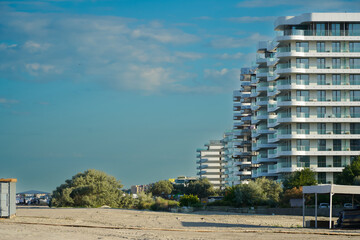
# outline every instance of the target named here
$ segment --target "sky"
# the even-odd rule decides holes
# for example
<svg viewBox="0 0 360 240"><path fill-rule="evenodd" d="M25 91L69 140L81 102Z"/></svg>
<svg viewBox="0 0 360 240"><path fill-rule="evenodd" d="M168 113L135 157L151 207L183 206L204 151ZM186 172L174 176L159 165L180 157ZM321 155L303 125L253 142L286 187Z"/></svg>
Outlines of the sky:
<svg viewBox="0 0 360 240"><path fill-rule="evenodd" d="M149 183L180 176L196 176L196 149L211 139L221 139L223 132L232 128L232 91L239 88L239 76L241 67L251 66L254 62L257 42L274 38L273 23L277 16L297 15L309 12L360 12L360 1L322 0L289 1L285 0L226 0L167 0L49 0L33 1L0 1L0 178L18 178L17 192L33 189L50 192L77 173L90 169L98 169L116 177L128 188L132 185Z"/></svg>

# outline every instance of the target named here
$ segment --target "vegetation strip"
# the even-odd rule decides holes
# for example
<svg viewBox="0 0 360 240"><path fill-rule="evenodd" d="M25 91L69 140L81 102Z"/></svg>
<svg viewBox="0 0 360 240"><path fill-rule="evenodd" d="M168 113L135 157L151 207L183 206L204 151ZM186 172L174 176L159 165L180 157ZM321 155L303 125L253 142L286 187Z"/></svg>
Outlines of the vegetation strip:
<svg viewBox="0 0 360 240"><path fill-rule="evenodd" d="M310 232L288 231L279 231L257 230L228 230L224 231L220 230L199 230L177 229L154 228L136 227L128 227L106 226L101 226L83 225L61 224L42 223L20 222L7 222L10 224L15 224L36 225L51 226L66 227L89 228L109 229L124 230L143 230L162 231L185 232L210 232L208 233L215 232L227 232L227 233L231 232L238 233L236 232L243 233L272 233L295 234L305 234L326 235L349 236L360 236L360 233L350 233L328 232Z"/></svg>

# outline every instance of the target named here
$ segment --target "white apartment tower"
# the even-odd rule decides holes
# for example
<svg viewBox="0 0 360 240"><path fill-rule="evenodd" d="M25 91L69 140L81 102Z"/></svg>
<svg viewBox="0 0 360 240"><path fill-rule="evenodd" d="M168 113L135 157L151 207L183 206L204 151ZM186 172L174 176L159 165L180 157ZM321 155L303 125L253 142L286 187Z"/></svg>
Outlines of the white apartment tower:
<svg viewBox="0 0 360 240"><path fill-rule="evenodd" d="M251 98L252 104L252 114L251 122L255 127L252 133L253 144L251 149L257 153L251 160L254 167L256 163L258 168L253 168L252 177L265 176L280 180L287 174L308 166L316 172L319 183L334 182L337 173L341 172L345 166L349 164L352 157L360 155L360 13L312 13L298 16L279 17L275 22L275 29L277 36L273 41L260 42L258 47L256 77L254 81L256 87L250 95L257 98ZM248 92L243 86L243 91L239 93L240 101L247 102ZM244 126L248 121L241 121L235 126ZM234 118L242 120L240 115L235 114Z"/></svg>
<svg viewBox="0 0 360 240"><path fill-rule="evenodd" d="M225 179L224 170L224 145L222 141L218 140L210 140L209 143L205 144L205 148L201 148L197 149L198 154L197 155L198 160L197 161L197 167L198 171L197 175L201 178L206 178L213 184L215 188L224 188L224 177Z"/></svg>

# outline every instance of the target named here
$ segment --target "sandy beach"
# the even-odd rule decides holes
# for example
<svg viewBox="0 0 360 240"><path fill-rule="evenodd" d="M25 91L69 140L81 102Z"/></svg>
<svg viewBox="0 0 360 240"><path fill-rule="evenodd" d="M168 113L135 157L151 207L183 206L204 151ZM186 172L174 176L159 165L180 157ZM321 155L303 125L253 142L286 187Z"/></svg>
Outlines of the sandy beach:
<svg viewBox="0 0 360 240"><path fill-rule="evenodd" d="M196 212L188 214L146 211L101 208L97 209L65 208L29 207L22 207L17 209L17 217L10 219L0 219L0 239L119 239L244 239L248 238L259 239L360 239L360 230L302 229L302 217L298 216L247 215L222 212ZM307 220L313 219L307 216Z"/></svg>

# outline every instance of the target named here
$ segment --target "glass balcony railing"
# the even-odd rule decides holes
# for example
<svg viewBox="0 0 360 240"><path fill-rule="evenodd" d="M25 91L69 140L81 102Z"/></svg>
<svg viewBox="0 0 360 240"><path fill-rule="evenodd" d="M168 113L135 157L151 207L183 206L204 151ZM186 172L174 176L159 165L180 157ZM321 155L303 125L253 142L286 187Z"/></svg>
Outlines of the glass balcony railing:
<svg viewBox="0 0 360 240"><path fill-rule="evenodd" d="M287 79L288 80L281 80L277 81L277 85L282 85L280 86L287 85L291 85L291 80Z"/></svg>
<svg viewBox="0 0 360 240"><path fill-rule="evenodd" d="M301 63L296 63L296 68L307 69L309 69L309 64Z"/></svg>
<svg viewBox="0 0 360 240"><path fill-rule="evenodd" d="M280 113L277 115L281 118L291 118L291 113Z"/></svg>
<svg viewBox="0 0 360 240"><path fill-rule="evenodd" d="M309 118L309 113L297 112L296 114L297 118Z"/></svg>
<svg viewBox="0 0 360 240"><path fill-rule="evenodd" d="M296 101L309 101L309 96L296 96Z"/></svg>
<svg viewBox="0 0 360 240"><path fill-rule="evenodd" d="M277 52L281 52L279 53L286 52L291 52L291 48L289 47L279 47L278 49L277 47Z"/></svg>
<svg viewBox="0 0 360 240"><path fill-rule="evenodd" d="M309 85L309 80L303 80L297 79L296 82L297 85Z"/></svg>
<svg viewBox="0 0 360 240"><path fill-rule="evenodd" d="M308 129L298 129L296 130L297 134L309 134L310 132L310 130Z"/></svg>
<svg viewBox="0 0 360 240"><path fill-rule="evenodd" d="M297 146L297 151L309 151L310 150L310 146Z"/></svg>
<svg viewBox="0 0 360 240"><path fill-rule="evenodd" d="M282 32L277 32L277 35L280 36L289 36L293 35L308 36L360 36L360 30L340 30L335 32L330 30L286 30Z"/></svg>
<svg viewBox="0 0 360 240"><path fill-rule="evenodd" d="M296 52L309 52L309 48L307 47L296 47Z"/></svg>
<svg viewBox="0 0 360 240"><path fill-rule="evenodd" d="M279 134L286 135L291 134L291 130L289 129L279 129L278 132Z"/></svg>
<svg viewBox="0 0 360 240"><path fill-rule="evenodd" d="M289 96L279 96L278 98L277 96L277 101L280 102L282 102L291 101L291 97Z"/></svg>

